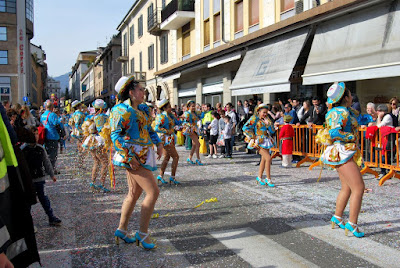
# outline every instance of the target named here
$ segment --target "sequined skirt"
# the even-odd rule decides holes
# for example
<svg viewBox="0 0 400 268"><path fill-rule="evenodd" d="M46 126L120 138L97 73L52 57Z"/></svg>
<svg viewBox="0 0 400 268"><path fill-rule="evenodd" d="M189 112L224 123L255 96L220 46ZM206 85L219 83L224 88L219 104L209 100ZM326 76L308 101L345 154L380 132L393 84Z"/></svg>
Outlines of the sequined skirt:
<svg viewBox="0 0 400 268"><path fill-rule="evenodd" d="M350 143L336 142L331 145L327 146L321 155L320 160L325 164L333 166L338 166L344 164L353 158L357 165L360 166L362 165L362 158L360 150L357 147L355 143Z"/></svg>
<svg viewBox="0 0 400 268"><path fill-rule="evenodd" d="M132 159L132 157L137 157L135 158L139 161L140 165L147 169L151 171L153 171L157 170L156 159L155 153L153 149L153 146L143 146L135 144L129 144L127 150L128 148L128 156L122 154L118 152L116 152L113 158L113 161L114 165L124 167L128 169L132 169L131 168L129 164Z"/></svg>

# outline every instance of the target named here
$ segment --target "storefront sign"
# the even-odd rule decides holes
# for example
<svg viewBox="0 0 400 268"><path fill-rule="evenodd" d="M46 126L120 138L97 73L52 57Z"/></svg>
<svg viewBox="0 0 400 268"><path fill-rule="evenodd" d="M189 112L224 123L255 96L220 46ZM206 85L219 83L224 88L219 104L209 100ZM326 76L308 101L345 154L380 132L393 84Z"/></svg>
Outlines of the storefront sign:
<svg viewBox="0 0 400 268"><path fill-rule="evenodd" d="M19 53L19 66L20 74L24 74L24 33L22 29L19 29L19 47L18 45Z"/></svg>

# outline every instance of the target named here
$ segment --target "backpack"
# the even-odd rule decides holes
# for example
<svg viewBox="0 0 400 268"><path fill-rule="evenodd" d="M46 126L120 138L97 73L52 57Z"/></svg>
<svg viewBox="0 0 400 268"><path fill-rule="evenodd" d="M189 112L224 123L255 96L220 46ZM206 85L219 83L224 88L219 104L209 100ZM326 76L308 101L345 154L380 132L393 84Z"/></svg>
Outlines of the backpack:
<svg viewBox="0 0 400 268"><path fill-rule="evenodd" d="M37 127L38 131L39 138L38 140L38 144L39 144L43 145L45 141L45 128L41 122L38 128Z"/></svg>
<svg viewBox="0 0 400 268"><path fill-rule="evenodd" d="M235 110L234 112L236 121L236 125L239 125L240 119L240 118L237 112Z"/></svg>
<svg viewBox="0 0 400 268"><path fill-rule="evenodd" d="M46 175L43 164L44 154L44 148L40 145L39 145L32 147L28 145L25 145L21 147L21 148L24 154L26 161L28 165L29 169L32 179L35 179L43 177Z"/></svg>
<svg viewBox="0 0 400 268"><path fill-rule="evenodd" d="M39 134L38 144L43 145L45 143L46 131L46 130L43 124L41 122L38 128L38 136ZM50 113L49 113L46 119L45 123L47 124L47 123Z"/></svg>
<svg viewBox="0 0 400 268"><path fill-rule="evenodd" d="M394 115L393 113L389 113L390 117L391 116L393 123L393 127L398 127L398 122L399 124L398 120L398 116Z"/></svg>

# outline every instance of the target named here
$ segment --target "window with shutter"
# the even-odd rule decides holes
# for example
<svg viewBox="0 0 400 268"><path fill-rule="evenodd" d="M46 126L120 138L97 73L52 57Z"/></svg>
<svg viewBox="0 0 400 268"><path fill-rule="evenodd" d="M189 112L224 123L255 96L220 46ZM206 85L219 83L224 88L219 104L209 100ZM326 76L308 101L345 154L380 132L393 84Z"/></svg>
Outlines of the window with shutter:
<svg viewBox="0 0 400 268"><path fill-rule="evenodd" d="M259 0L250 0L250 4L249 9L250 12L249 17L249 24L250 26L255 25L259 23Z"/></svg>
<svg viewBox="0 0 400 268"><path fill-rule="evenodd" d="M148 66L149 70L154 68L154 46L153 44L148 47Z"/></svg>
<svg viewBox="0 0 400 268"><path fill-rule="evenodd" d="M294 0L281 0L281 12L285 12L286 11L294 8Z"/></svg>
<svg viewBox="0 0 400 268"><path fill-rule="evenodd" d="M204 20L204 46L208 46L210 43L210 21L208 18L205 22Z"/></svg>
<svg viewBox="0 0 400 268"><path fill-rule="evenodd" d="M184 33L182 37L182 56L190 55L190 50L191 52L190 45L190 31L187 31L189 32Z"/></svg>
<svg viewBox="0 0 400 268"><path fill-rule="evenodd" d="M238 32L243 30L243 1L239 1L235 3L235 32Z"/></svg>
<svg viewBox="0 0 400 268"><path fill-rule="evenodd" d="M141 37L143 34L143 15L141 15L138 19L138 37Z"/></svg>
<svg viewBox="0 0 400 268"><path fill-rule="evenodd" d="M214 15L214 42L219 41L221 38L221 17L220 13Z"/></svg>
<svg viewBox="0 0 400 268"><path fill-rule="evenodd" d="M130 28L130 44L131 46L134 42L134 26L133 24Z"/></svg>

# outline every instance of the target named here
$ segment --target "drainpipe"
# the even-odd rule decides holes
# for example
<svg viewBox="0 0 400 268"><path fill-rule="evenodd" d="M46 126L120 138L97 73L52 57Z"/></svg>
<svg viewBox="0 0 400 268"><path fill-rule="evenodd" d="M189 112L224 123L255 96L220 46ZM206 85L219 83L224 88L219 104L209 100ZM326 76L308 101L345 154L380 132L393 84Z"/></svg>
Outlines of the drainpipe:
<svg viewBox="0 0 400 268"><path fill-rule="evenodd" d="M160 36L159 35L157 39L157 35L155 35L155 39L156 39L154 58L156 66L155 67L156 72L158 72L158 45L160 38ZM158 14L157 3L158 1L156 0L155 3L155 7L156 25L158 22ZM157 91L158 85L157 76L155 76L156 92L156 96L154 97L157 97ZM156 98L155 103L157 100Z"/></svg>
<svg viewBox="0 0 400 268"><path fill-rule="evenodd" d="M221 40L225 43L228 43L229 41L230 40L225 40L225 25L224 21L225 23L224 15L225 17L224 4L224 0L222 0L220 1L221 15L221 28L222 26L221 32L222 36Z"/></svg>

